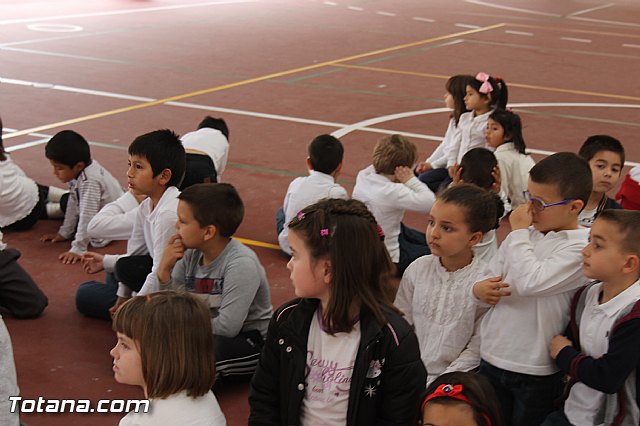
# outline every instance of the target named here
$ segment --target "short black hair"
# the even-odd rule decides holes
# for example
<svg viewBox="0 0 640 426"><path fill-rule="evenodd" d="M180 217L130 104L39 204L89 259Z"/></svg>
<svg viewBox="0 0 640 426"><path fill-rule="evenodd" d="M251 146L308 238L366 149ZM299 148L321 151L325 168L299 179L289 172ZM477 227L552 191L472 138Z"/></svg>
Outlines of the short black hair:
<svg viewBox="0 0 640 426"><path fill-rule="evenodd" d="M150 163L154 177L159 175L165 169L169 169L172 174L167 186L178 186L182 180L185 172L186 164L186 157L185 150L177 134L170 130L165 129L150 132L137 137L130 145L128 149L129 155L135 155L143 157Z"/></svg>
<svg viewBox="0 0 640 426"><path fill-rule="evenodd" d="M640 211L615 209L604 209L598 216L596 220L605 220L616 225L618 231L622 237L622 246L623 250L634 254L640 256Z"/></svg>
<svg viewBox="0 0 640 426"><path fill-rule="evenodd" d="M213 225L217 228L218 232L221 236L229 238L234 234L244 218L244 205L237 191L232 185L225 183L201 183L192 185L182 191L178 197L181 200L189 204L194 217L201 227Z"/></svg>
<svg viewBox="0 0 640 426"><path fill-rule="evenodd" d="M493 152L485 148L480 147L469 150L465 153L460 162L461 172L461 179L466 183L474 184L485 189L490 189L495 181L492 175L493 169L498 165L497 160Z"/></svg>
<svg viewBox="0 0 640 426"><path fill-rule="evenodd" d="M308 154L313 170L327 174L333 173L342 162L344 151L342 143L336 137L326 134L315 137L308 146Z"/></svg>
<svg viewBox="0 0 640 426"><path fill-rule="evenodd" d="M218 130L229 140L229 130L227 125L224 119L210 116L206 116L198 125L198 130L204 128L210 128Z"/></svg>
<svg viewBox="0 0 640 426"><path fill-rule="evenodd" d="M560 152L547 157L536 163L529 173L532 181L537 183L554 185L563 199L575 199L582 200L585 207L591 194L593 185L591 170L586 160L576 154L569 152Z"/></svg>
<svg viewBox="0 0 640 426"><path fill-rule="evenodd" d="M54 135L45 146L45 155L48 159L65 165L71 168L80 162L84 162L85 168L91 164L91 157L89 144L83 136L72 130L63 130Z"/></svg>
<svg viewBox="0 0 640 426"><path fill-rule="evenodd" d="M610 151L619 154L621 161L621 166L624 166L625 160L625 153L624 148L619 140L609 135L592 135L587 138L579 150L578 154L587 161L589 161L598 153L604 151Z"/></svg>

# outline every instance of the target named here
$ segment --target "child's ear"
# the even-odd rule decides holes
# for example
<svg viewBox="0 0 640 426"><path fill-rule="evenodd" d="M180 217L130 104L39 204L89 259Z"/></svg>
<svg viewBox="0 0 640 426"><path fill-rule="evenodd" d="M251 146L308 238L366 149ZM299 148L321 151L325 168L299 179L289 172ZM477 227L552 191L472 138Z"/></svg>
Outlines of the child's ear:
<svg viewBox="0 0 640 426"><path fill-rule="evenodd" d="M79 173L87 167L83 161L78 161L72 168L72 169L76 174Z"/></svg>
<svg viewBox="0 0 640 426"><path fill-rule="evenodd" d="M474 232L469 240L468 246L471 247L472 247L482 241L483 235L483 233L479 231L478 232Z"/></svg>
<svg viewBox="0 0 640 426"><path fill-rule="evenodd" d="M332 266L331 262L328 258L324 258L326 259L322 260L323 264L323 275L324 283L327 284L331 284L332 280Z"/></svg>
<svg viewBox="0 0 640 426"><path fill-rule="evenodd" d="M313 170L313 167L311 162L310 157L307 157L306 162L307 167L309 170Z"/></svg>
<svg viewBox="0 0 640 426"><path fill-rule="evenodd" d="M634 254L630 254L629 256L628 254L622 270L625 274L628 273L638 272L640 268L640 260L639 256Z"/></svg>
<svg viewBox="0 0 640 426"><path fill-rule="evenodd" d="M168 183L171 179L172 175L172 171L168 168L166 168L162 170L158 176L159 178L159 183L164 186L168 184Z"/></svg>
<svg viewBox="0 0 640 426"><path fill-rule="evenodd" d="M570 205L570 210L571 212L576 214L577 215L580 213L584 206L584 202L581 200L576 199L572 201L569 205Z"/></svg>
<svg viewBox="0 0 640 426"><path fill-rule="evenodd" d="M205 227L205 232L203 237L205 241L207 241L213 238L217 235L217 227L214 225L210 224Z"/></svg>

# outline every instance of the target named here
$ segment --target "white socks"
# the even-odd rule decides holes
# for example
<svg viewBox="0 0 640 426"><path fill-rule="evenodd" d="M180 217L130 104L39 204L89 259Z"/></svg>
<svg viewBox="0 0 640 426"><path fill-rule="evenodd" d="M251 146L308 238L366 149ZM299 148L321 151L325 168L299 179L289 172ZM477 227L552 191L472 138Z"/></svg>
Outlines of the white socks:
<svg viewBox="0 0 640 426"><path fill-rule="evenodd" d="M52 186L49 186L48 198L48 202L59 203L62 196L64 194L68 192L68 190Z"/></svg>
<svg viewBox="0 0 640 426"><path fill-rule="evenodd" d="M46 212L47 218L52 219L63 219L64 217L64 213L61 208L60 203L55 202L57 203L48 202L45 206L46 208Z"/></svg>

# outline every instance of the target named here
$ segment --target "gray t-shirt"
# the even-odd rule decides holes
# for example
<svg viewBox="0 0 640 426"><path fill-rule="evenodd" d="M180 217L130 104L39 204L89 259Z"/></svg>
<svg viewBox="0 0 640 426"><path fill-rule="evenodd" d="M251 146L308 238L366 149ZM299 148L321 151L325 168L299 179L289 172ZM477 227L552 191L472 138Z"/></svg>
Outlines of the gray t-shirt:
<svg viewBox="0 0 640 426"><path fill-rule="evenodd" d="M255 253L239 241L231 240L219 256L211 264L201 265L203 256L202 252L192 249L186 250L182 259L177 262L172 272L172 278L170 282L162 286L174 289L184 289L204 300L211 310L214 334L232 338L242 332L257 330L265 337L272 311L269 287L265 271Z"/></svg>

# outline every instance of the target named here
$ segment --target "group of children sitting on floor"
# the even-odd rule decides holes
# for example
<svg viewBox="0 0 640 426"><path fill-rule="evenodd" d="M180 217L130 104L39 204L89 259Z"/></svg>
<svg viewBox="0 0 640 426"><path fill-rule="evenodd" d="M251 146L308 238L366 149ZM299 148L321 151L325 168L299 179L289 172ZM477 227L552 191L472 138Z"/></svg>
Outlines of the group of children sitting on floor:
<svg viewBox="0 0 640 426"><path fill-rule="evenodd" d="M64 223L59 233L42 240L63 241L76 234L70 250L60 255L62 263L81 262L86 273L106 272L106 283L88 282L78 288L76 302L80 313L112 320L119 341L112 351L116 381L140 386L152 401L152 413L129 413L120 424L226 424L211 389L216 376L251 375L249 424L383 424L546 425L638 425L640 417L637 389L640 333L640 212L624 210L605 194L617 184L625 159L621 143L606 135L589 136L577 154L561 152L535 163L526 153L520 117L505 109L507 84L482 72L476 76L453 76L447 83L445 101L453 111L445 139L426 162L417 164L417 147L400 134L382 138L374 148L372 165L359 172L351 197L336 181L345 152L339 140L327 134L316 137L308 146L309 175L292 181L276 219L280 247L290 258L287 265L297 298L272 312L267 275L254 252L232 237L242 221L245 207L233 185L215 182L224 168L228 150L228 129L216 121L180 138L167 129L138 136L129 147L128 191L123 194L114 178L89 155L88 143L74 131L61 131L48 142L45 152L61 182L70 183ZM88 243L97 248L114 239L127 239L127 254L108 255L87 251ZM429 214L425 234L401 222L406 209ZM495 231L506 214L512 231L498 248ZM622 188L623 203L637 202L633 190ZM47 204L47 192L42 186L37 203ZM402 278L396 293L390 281L394 275Z"/></svg>

